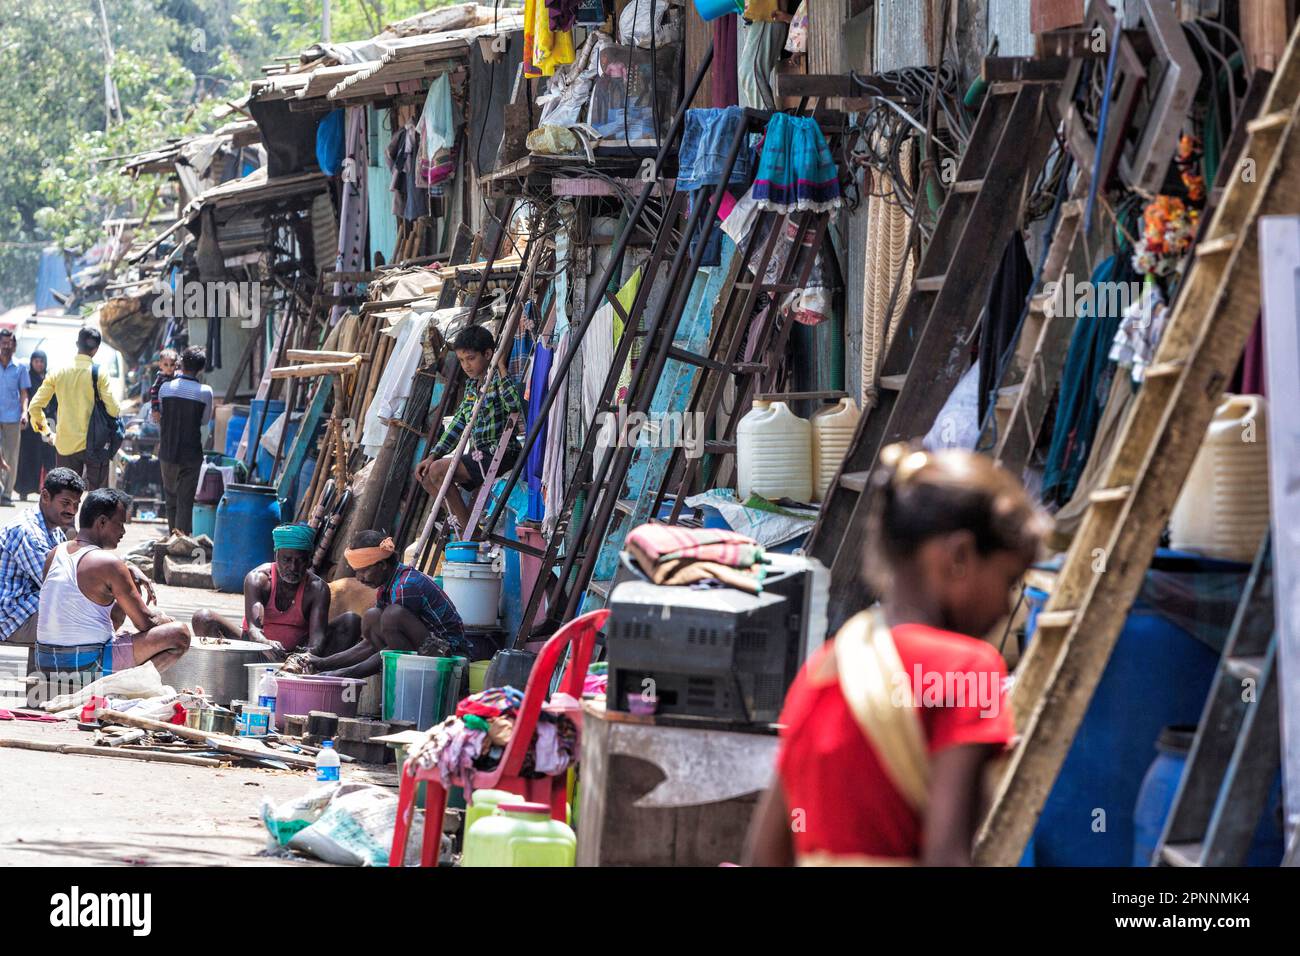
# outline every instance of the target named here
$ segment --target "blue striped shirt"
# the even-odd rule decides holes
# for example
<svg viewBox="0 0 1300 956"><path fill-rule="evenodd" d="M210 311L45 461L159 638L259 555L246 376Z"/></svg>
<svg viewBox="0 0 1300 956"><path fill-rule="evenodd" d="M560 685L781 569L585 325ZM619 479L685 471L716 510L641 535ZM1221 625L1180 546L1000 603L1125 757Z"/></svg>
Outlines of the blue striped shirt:
<svg viewBox="0 0 1300 956"><path fill-rule="evenodd" d="M6 640L38 610L46 555L67 538L62 528L48 526L40 509L36 507L22 512L0 527L0 640Z"/></svg>
<svg viewBox="0 0 1300 956"><path fill-rule="evenodd" d="M378 592L377 605L381 609L391 605L399 605L417 616L432 634L445 640L451 645L452 653L466 656L471 647L465 637L463 622L454 605L432 578L411 566L399 563L393 578L389 585Z"/></svg>

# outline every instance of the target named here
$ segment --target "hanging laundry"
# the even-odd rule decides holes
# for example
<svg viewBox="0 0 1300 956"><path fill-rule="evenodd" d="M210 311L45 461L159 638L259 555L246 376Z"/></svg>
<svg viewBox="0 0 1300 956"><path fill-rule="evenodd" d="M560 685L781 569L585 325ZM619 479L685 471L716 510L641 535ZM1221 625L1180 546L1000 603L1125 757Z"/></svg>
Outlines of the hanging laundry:
<svg viewBox="0 0 1300 956"><path fill-rule="evenodd" d="M562 511L565 491L565 435L568 406L568 389L565 382L560 387L552 404L547 423L547 435L542 474L542 485L544 501L543 533L549 537L553 532ZM557 340L548 388L556 388L555 374L570 348L570 331L567 327Z"/></svg>
<svg viewBox="0 0 1300 956"><path fill-rule="evenodd" d="M578 11L582 4L582 0L544 0L549 20L549 26L552 31L558 31L571 30L575 23Z"/></svg>
<svg viewBox="0 0 1300 956"><path fill-rule="evenodd" d="M755 199L761 208L779 212L799 210L824 211L837 210L842 204L838 170L817 121L811 117L798 117L775 112L768 123L753 189Z"/></svg>
<svg viewBox="0 0 1300 956"><path fill-rule="evenodd" d="M1000 382L1000 374L1006 354L1014 345L1022 313L1033 282L1033 269L1029 261L1021 235L1016 232L1006 246L990 290L981 326L978 359L980 368L978 413L979 421L983 422Z"/></svg>
<svg viewBox="0 0 1300 956"><path fill-rule="evenodd" d="M419 165L419 183L427 187L439 184L450 177L454 171L454 160L452 152L455 145L456 133L449 75L444 72L434 80L428 92L418 127L420 142Z"/></svg>
<svg viewBox="0 0 1300 956"><path fill-rule="evenodd" d="M715 186L722 182L728 156L738 128L745 122L743 109L733 106L724 108L692 109L687 111L678 158L677 189L691 191L706 186ZM750 181L752 169L750 151L742 145L728 181L729 185L742 186Z"/></svg>
<svg viewBox="0 0 1300 956"><path fill-rule="evenodd" d="M335 176L340 170L345 153L345 110L333 110L322 119L317 127L316 146L316 154L318 165L323 173L328 176Z"/></svg>
<svg viewBox="0 0 1300 956"><path fill-rule="evenodd" d="M739 105L746 108L771 110L777 108L775 70L781 58L782 48L787 36L788 24L775 21L750 21L741 18L737 23L737 53L735 67Z"/></svg>
<svg viewBox="0 0 1300 956"><path fill-rule="evenodd" d="M791 21L788 38L785 45L785 50L793 54L804 54L807 50L808 23L807 0L801 0Z"/></svg>
<svg viewBox="0 0 1300 956"><path fill-rule="evenodd" d="M528 491L528 519L533 520L542 520L545 514L543 486L548 437L549 423L544 421L536 439L527 456L523 475ZM539 418L540 409L547 390L554 352L540 341L536 345L526 397L526 419L528 431L533 430Z"/></svg>
<svg viewBox="0 0 1300 956"><path fill-rule="evenodd" d="M615 401L619 404L626 403L630 389L633 367L640 354L639 343L634 342L621 371L616 391ZM615 295L617 301L624 314L630 314L633 305L641 283L643 271L639 267L633 275ZM615 312L613 320L615 345L619 342L626 330L622 318Z"/></svg>
<svg viewBox="0 0 1300 956"><path fill-rule="evenodd" d="M550 14L543 0L525 0L523 67L525 76L531 78L553 75L558 67L575 61L575 49L571 29L556 30L552 28Z"/></svg>
<svg viewBox="0 0 1300 956"><path fill-rule="evenodd" d="M714 107L721 107L738 105L737 68L737 18L733 13L717 18L712 23L714 57L710 72L710 84L711 102Z"/></svg>
<svg viewBox="0 0 1300 956"><path fill-rule="evenodd" d="M1142 383L1146 369L1152 362L1166 323L1168 312L1163 295L1158 285L1149 276L1143 287L1141 296L1125 310L1108 357L1121 367L1129 369L1134 384Z"/></svg>
<svg viewBox="0 0 1300 956"><path fill-rule="evenodd" d="M1116 365L1108 356L1121 319L1120 314L1109 314L1112 296L1097 295L1081 302L1063 371L1051 443L1044 473L1042 499L1046 503L1063 503L1071 498L1087 461L1097 425L1110 393ZM1128 265L1126 253L1118 253L1101 261L1090 278L1092 289L1105 288L1102 283L1126 282L1136 277Z"/></svg>

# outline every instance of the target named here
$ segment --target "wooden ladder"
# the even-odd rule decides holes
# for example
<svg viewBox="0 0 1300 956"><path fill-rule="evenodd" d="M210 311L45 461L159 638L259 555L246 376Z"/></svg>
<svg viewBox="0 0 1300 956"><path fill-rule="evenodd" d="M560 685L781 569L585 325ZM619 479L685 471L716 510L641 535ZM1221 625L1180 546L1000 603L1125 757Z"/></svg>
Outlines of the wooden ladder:
<svg viewBox="0 0 1300 956"><path fill-rule="evenodd" d="M975 858L981 864L1015 865L1020 858L1101 675L1216 406L1256 320L1260 305L1257 222L1261 216L1292 210L1300 178L1300 136L1293 131L1300 100L1299 31L1292 36L1259 116L1247 124L1248 139L1240 160L1251 173L1232 178L1198 245L1152 364L1122 429L1099 488L1095 490L1047 605L1038 618L1037 633L1016 673L1011 699L1022 736L977 839Z"/></svg>
<svg viewBox="0 0 1300 956"><path fill-rule="evenodd" d="M1241 600L1172 805L1151 862L1158 866L1242 866L1246 859L1281 764L1278 682L1271 547L1267 537L1260 549Z"/></svg>
<svg viewBox="0 0 1300 956"><path fill-rule="evenodd" d="M967 342L981 315L1001 252L1017 228L1022 200L1046 159L1057 126L1051 107L1058 81L992 83L980 111L930 243L922 257L904 311L880 368L878 403L863 414L835 481L831 484L809 540L810 553L831 569L830 624L833 630L864 605L865 590L858 579L867 508L866 482L881 449L891 442L915 437L929 428L966 366Z"/></svg>

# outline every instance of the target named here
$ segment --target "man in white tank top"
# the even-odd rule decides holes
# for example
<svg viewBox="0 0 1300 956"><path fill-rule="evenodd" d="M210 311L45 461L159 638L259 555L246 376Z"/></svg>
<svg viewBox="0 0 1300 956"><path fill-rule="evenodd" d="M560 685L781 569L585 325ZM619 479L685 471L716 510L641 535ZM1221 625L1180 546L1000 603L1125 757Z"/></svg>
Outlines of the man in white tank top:
<svg viewBox="0 0 1300 956"><path fill-rule="evenodd" d="M37 649L38 667L56 667L58 657L92 655L99 644L103 671L108 674L152 661L161 672L181 657L190 646L190 628L147 605L137 589L127 563L111 552L122 539L129 516L130 497L116 489L100 488L86 494L81 506L76 537L54 548L46 558L38 618ZM136 631L122 629L124 621L129 618Z"/></svg>

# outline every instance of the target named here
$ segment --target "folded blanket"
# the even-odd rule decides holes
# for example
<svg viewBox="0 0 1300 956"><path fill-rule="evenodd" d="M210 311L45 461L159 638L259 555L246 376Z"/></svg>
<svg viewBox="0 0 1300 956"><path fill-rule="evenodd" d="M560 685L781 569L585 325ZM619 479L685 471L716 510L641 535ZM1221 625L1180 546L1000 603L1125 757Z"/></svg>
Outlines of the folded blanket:
<svg viewBox="0 0 1300 956"><path fill-rule="evenodd" d="M725 529L692 529L660 524L645 524L633 530L626 539L625 548L645 574L656 584L685 585L711 580L752 593L759 592L762 578L759 572L764 561L763 549L751 538Z"/></svg>

